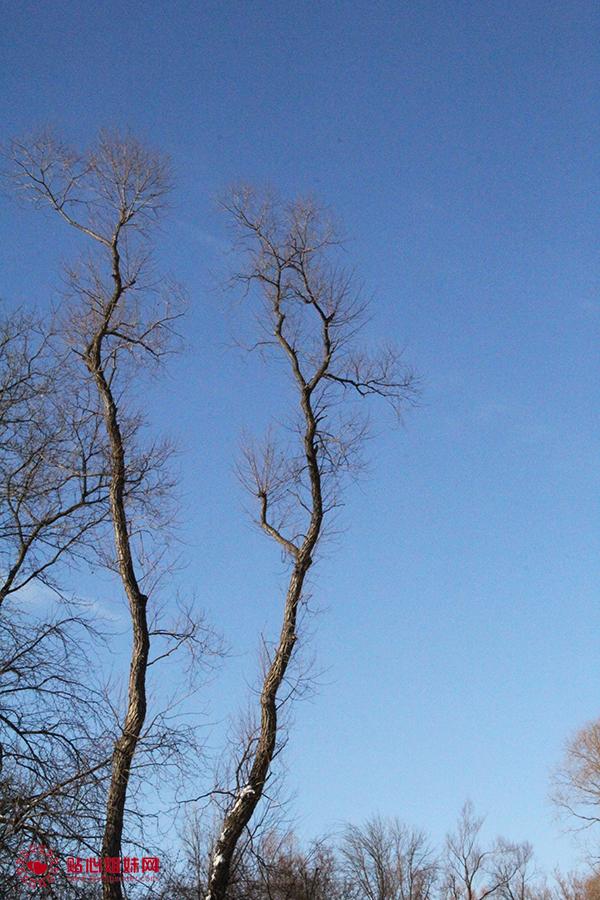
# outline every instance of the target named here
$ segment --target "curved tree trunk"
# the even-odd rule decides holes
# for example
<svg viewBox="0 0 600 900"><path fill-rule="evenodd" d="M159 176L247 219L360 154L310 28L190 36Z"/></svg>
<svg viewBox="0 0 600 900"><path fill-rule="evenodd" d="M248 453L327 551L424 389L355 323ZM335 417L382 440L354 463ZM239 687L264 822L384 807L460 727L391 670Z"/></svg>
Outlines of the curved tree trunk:
<svg viewBox="0 0 600 900"><path fill-rule="evenodd" d="M102 401L105 425L110 445L110 490L109 495L119 573L128 599L132 626L132 641L127 710L122 732L115 744L112 758L105 827L101 852L102 859L120 856L126 798L132 763L146 715L146 678L150 641L146 610L147 598L140 588L134 564L125 505L126 465L124 448L117 406L105 372L102 354L102 344L110 325L111 318L123 293L117 233L112 244L114 293L106 309L104 318L85 354L85 362L93 378ZM123 900L121 877L116 877L114 881L103 879L103 900Z"/></svg>
<svg viewBox="0 0 600 900"><path fill-rule="evenodd" d="M285 677L297 638L296 632L297 614L306 575L312 564L312 553L319 539L323 520L323 506L320 474L315 443L317 425L311 402L311 388L300 376L301 404L305 423L304 452L311 485L312 505L310 524L304 540L299 548L289 542L285 543L295 559L284 604L283 621L278 644L272 661L264 678L260 701L261 717L259 738L247 782L237 793L234 802L225 815L221 832L216 842L211 860L208 890L205 900L224 900L231 877L231 865L239 839L250 820L262 796L276 748L278 724L277 719L277 694ZM263 526L269 531L266 521L266 497L263 495Z"/></svg>

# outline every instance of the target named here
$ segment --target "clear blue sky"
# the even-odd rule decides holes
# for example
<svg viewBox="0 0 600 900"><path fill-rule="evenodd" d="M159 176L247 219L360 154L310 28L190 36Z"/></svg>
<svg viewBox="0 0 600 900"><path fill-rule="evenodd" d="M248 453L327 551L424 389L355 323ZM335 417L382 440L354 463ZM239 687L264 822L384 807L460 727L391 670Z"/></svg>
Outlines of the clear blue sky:
<svg viewBox="0 0 600 900"><path fill-rule="evenodd" d="M329 669L315 699L299 706L287 757L302 832L307 835L374 813L395 814L442 837L467 796L487 815L489 832L532 841L544 866L574 864L577 851L553 821L547 798L549 772L570 732L600 712L598 325L598 13L593 2L358 2L101 2L58 0L52 3L3 2L1 116L6 137L51 122L71 140L86 142L99 126L126 126L172 156L177 182L174 212L161 237L160 258L187 285L193 304L188 331L194 346L150 400L150 412L181 441L190 562L183 579L238 654L210 689L216 717L240 703L242 677L252 680L258 631L274 633L282 577L277 554L248 524L233 469L239 431L267 406L269 385L257 362L229 351L231 306L212 288L227 240L210 197L233 180L267 181L287 195L311 191L333 207L349 234L349 256L377 302L372 331L398 340L424 378L423 404L400 431L384 431L372 445L371 474L349 494L343 521L348 530L315 572L315 600L324 612L313 624L317 665ZM59 260L70 247L58 225L5 206L0 229L3 262L0 292L9 302L47 305L59 280Z"/></svg>

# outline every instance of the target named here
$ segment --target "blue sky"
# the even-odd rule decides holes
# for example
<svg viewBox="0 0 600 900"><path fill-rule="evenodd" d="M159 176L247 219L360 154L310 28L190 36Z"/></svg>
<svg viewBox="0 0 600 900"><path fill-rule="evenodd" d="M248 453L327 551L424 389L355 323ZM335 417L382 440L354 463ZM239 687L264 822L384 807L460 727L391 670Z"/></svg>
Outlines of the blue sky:
<svg viewBox="0 0 600 900"><path fill-rule="evenodd" d="M190 349L148 400L149 415L179 439L189 563L181 579L227 638L235 654L206 697L217 720L243 700L243 684L253 678L258 632L274 633L283 578L277 553L249 526L233 467L241 429L265 418L273 388L258 362L231 349L235 307L216 289L228 238L212 198L233 180L268 183L286 195L312 192L335 210L348 236L348 256L375 301L371 333L398 340L424 380L423 401L398 431L382 418L368 476L349 492L342 522L348 529L315 571L313 595L322 613L311 625L318 667L327 670L315 699L298 705L287 757L301 833L308 835L375 813L395 814L442 837L468 796L488 818L488 832L532 841L544 866L575 864L578 849L553 820L547 798L549 773L571 731L599 714L600 633L598 496L600 484L597 345L600 308L596 262L598 223L598 14L592 2L261 2L3 2L1 118L7 137L50 123L72 141L86 143L99 126L124 126L172 156L177 183L173 211L160 236L159 258L188 287ZM48 305L59 282L59 262L77 245L56 224L5 204L0 230L3 253L1 295L11 303Z"/></svg>

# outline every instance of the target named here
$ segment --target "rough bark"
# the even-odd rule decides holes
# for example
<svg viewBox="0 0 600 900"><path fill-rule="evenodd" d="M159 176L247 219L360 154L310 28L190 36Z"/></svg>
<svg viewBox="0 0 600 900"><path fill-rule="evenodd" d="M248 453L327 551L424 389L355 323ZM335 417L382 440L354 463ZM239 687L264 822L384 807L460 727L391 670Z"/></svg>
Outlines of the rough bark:
<svg viewBox="0 0 600 900"><path fill-rule="evenodd" d="M311 531L301 547L291 575L285 602L283 621L278 645L264 681L260 699L261 711L260 733L257 747L247 783L238 793L234 803L225 816L221 832L216 842L212 859L210 878L206 900L224 900L230 879L231 866L238 841L253 815L262 795L276 748L277 732L277 694L285 676L297 638L296 633L297 612L306 575L311 565L311 552L317 542L321 526L322 514L313 516Z"/></svg>
<svg viewBox="0 0 600 900"><path fill-rule="evenodd" d="M118 247L119 228L117 229L112 246L112 276L114 283L114 293L106 308L104 317L85 353L85 363L95 382L103 407L105 425L110 447L110 488L109 495L119 573L128 599L132 628L132 646L128 692L127 710L122 732L115 744L112 759L106 818L101 854L102 858L120 856L126 798L132 763L146 715L146 679L150 642L146 610L147 598L140 588L135 569L125 505L126 467L125 453L117 406L109 383L106 377L102 352L103 342L108 332L112 316L123 293L123 284ZM103 885L103 900L121 900L123 895L120 881L104 880Z"/></svg>
<svg viewBox="0 0 600 900"><path fill-rule="evenodd" d="M249 822L262 796L276 747L278 729L277 716L277 695L285 677L297 639L296 628L298 609L306 576L312 564L312 554L318 542L323 522L323 503L320 471L315 443L317 424L311 400L312 391L326 370L329 345L328 322L324 327L325 360L311 382L306 381L300 369L297 353L283 334L284 317L277 300L277 321L275 332L278 341L291 362L293 373L300 392L300 403L305 425L303 440L304 452L310 484L312 506L309 525L303 542L298 546L284 539L286 550L291 553L294 560L284 604L283 619L278 645L264 679L260 700L261 711L260 732L257 746L247 782L238 793L234 803L226 814L213 854L207 900L224 900L230 879L231 865L240 836ZM262 504L261 523L264 529L281 542L281 536L267 521L267 495L265 491L260 498Z"/></svg>

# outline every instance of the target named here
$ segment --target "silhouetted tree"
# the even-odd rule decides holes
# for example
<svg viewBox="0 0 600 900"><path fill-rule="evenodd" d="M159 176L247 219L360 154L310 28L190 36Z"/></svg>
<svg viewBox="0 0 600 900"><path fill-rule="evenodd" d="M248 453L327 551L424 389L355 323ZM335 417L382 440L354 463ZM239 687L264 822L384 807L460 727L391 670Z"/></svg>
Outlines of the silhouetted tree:
<svg viewBox="0 0 600 900"><path fill-rule="evenodd" d="M236 847L262 797L277 747L280 695L298 639L298 618L306 579L323 536L326 520L339 504L344 479L358 470L368 424L352 401L376 396L387 401L397 415L414 394L415 380L392 348L370 355L359 342L366 306L350 275L341 270L335 257L336 237L316 204L298 201L287 205L257 200L250 190L235 191L225 206L245 254L246 264L236 278L256 299L262 335L258 343L264 352L274 351L286 364L295 393L291 438L287 444L279 443L271 436L261 447L246 446L242 480L257 503L259 527L280 549L289 566L289 581L284 601L280 638L266 661L260 700L260 719L241 752L236 770L237 776L212 855L206 900L224 900ZM279 369L274 377L278 387L281 377Z"/></svg>

